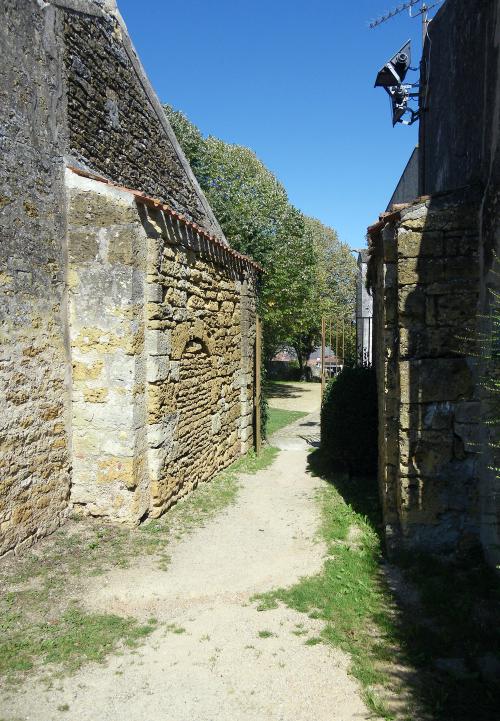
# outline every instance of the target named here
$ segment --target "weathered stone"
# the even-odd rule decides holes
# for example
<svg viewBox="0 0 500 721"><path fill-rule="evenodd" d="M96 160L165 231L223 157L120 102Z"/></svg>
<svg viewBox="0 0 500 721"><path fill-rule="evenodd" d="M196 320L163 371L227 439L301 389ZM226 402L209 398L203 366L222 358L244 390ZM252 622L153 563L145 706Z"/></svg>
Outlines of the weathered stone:
<svg viewBox="0 0 500 721"><path fill-rule="evenodd" d="M414 258L435 257L440 258L443 254L443 237L441 233L437 232L418 232L402 229L398 232L397 243L397 253L400 258Z"/></svg>
<svg viewBox="0 0 500 721"><path fill-rule="evenodd" d="M400 369L401 398L403 403L451 401L472 399L474 383L469 363L464 359L435 358L401 362Z"/></svg>
<svg viewBox="0 0 500 721"><path fill-rule="evenodd" d="M151 195L226 242L134 54L124 26L116 15L87 13L83 2L76 13L50 3L19 3L7 0L0 35L6 61L0 70L0 87L10 89L3 104L2 149L6 170L0 176L0 202L4 232L0 254L0 292L2 296L2 342L0 346L4 387L0 427L5 474L0 483L0 554L25 547L61 524L71 503L91 514L135 524L148 514L158 516L176 500L247 450L252 443L253 383L256 276L251 264L237 262L185 223L160 209L147 207L129 188ZM30 47L30 72L26 74L25 48ZM107 183L93 179L92 174L109 178ZM66 158L78 173L63 167Z"/></svg>
<svg viewBox="0 0 500 721"><path fill-rule="evenodd" d="M392 534L388 542L392 551L402 546L427 550L452 549L477 535L477 452L479 438L477 384L474 374L476 347L468 327L476 317L478 293L478 265L474 240L475 217L471 208L457 207L433 199L401 211L401 221L394 221L396 237L397 275L391 258L374 254L372 277L376 278L374 327L379 399L379 476L385 524Z"/></svg>

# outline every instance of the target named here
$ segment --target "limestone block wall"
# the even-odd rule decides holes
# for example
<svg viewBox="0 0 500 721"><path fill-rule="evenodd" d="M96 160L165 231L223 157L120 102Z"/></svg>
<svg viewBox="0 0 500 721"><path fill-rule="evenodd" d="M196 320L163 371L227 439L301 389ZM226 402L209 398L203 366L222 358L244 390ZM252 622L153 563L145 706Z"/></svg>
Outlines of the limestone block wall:
<svg viewBox="0 0 500 721"><path fill-rule="evenodd" d="M480 421L480 391L477 377L474 339L479 291L477 205L469 198L452 195L419 202L384 218L371 232L370 276L375 292L376 365L379 389L379 478L388 542L391 549L416 548L428 550L454 550L477 542L479 527L479 490L478 469Z"/></svg>
<svg viewBox="0 0 500 721"><path fill-rule="evenodd" d="M144 399L146 371L144 347L144 298L147 244L146 235L139 221L133 195L78 176L68 170L66 174L67 193L69 318L72 368L72 443L73 465L71 503L84 507L92 514L110 516L120 520L139 519L147 511L149 503Z"/></svg>
<svg viewBox="0 0 500 721"><path fill-rule="evenodd" d="M253 404L255 324L255 272L217 252L198 235L159 210L138 203L132 193L89 178L83 178L67 170L69 319L71 344L73 456L72 502L89 513L133 524L148 515L156 517L187 492L206 481L248 449L253 441Z"/></svg>

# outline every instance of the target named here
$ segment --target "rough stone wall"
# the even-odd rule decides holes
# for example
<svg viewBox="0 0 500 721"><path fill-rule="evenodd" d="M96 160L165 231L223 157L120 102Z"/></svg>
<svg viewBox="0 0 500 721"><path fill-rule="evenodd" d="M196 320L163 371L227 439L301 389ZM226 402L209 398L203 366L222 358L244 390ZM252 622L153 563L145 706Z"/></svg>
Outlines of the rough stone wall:
<svg viewBox="0 0 500 721"><path fill-rule="evenodd" d="M87 512L133 523L147 515L158 516L176 500L245 452L252 443L253 367L255 332L255 298L252 275L235 265L210 256L195 233L188 233L161 211L137 205L132 194L68 172L68 283L70 290L70 329L73 375L72 413L73 431L73 471L72 502L86 508Z"/></svg>
<svg viewBox="0 0 500 721"><path fill-rule="evenodd" d="M209 257L210 249L202 247L196 235L187 234L160 211L144 210L143 220L148 236L147 314L145 336L146 347L154 349L148 369L147 409L152 515L159 515L182 495L226 466L253 444L253 372L255 337L255 278L251 272Z"/></svg>
<svg viewBox="0 0 500 721"><path fill-rule="evenodd" d="M413 548L436 551L454 551L478 542L479 525L478 470L480 415L479 389L475 380L474 334L479 292L479 270L477 205L454 195L418 203L392 216L383 227L372 233L371 266L370 275L375 286L375 320L377 339L376 361L379 390L380 437L379 477L388 542L390 549Z"/></svg>
<svg viewBox="0 0 500 721"><path fill-rule="evenodd" d="M180 223L174 234L155 236L154 223L131 193L74 176L65 167L76 166L160 199L226 244L215 218L194 177L141 66L113 0L0 0L2 63L0 69L0 296L0 381L3 393L0 420L1 465L0 490L0 554L21 549L60 525L72 503L118 520L135 522L149 513L159 513L181 494L248 448L252 441L255 298L254 270ZM151 420L157 397L168 399L176 387L175 423L171 409ZM190 336L179 357L172 357L176 328L179 337ZM186 378L192 372L196 381L197 395ZM175 247L175 259L166 256Z"/></svg>
<svg viewBox="0 0 500 721"><path fill-rule="evenodd" d="M163 110L148 95L141 77L141 68L122 25L114 15L95 16L67 11L64 15L65 62L67 78L69 141L70 153L86 166L122 185L140 190L167 203L171 207L210 231L222 235L215 219L178 147Z"/></svg>
<svg viewBox="0 0 500 721"><path fill-rule="evenodd" d="M16 547L22 548L57 527L64 516L70 484L67 421L67 355L64 311L65 291L64 253L61 241L64 231L62 167L59 148L64 144L64 108L62 90L60 47L57 42L58 17L51 5L41 9L36 3L23 0L2 0L0 86L0 375L2 404L0 415L1 476L0 481L0 555Z"/></svg>

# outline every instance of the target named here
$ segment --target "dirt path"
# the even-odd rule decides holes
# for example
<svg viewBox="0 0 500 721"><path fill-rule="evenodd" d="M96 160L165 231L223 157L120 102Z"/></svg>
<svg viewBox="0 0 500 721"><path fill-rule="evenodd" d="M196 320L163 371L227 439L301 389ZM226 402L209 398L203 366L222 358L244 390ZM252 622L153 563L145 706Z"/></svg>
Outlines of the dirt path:
<svg viewBox="0 0 500 721"><path fill-rule="evenodd" d="M318 633L322 623L284 607L260 612L252 595L294 583L299 577L317 572L323 564L324 546L315 537L319 517L314 498L315 490L322 482L306 473L307 454L318 435L318 413L306 417L279 433L272 441L283 449L271 467L252 476L241 476L242 485L236 504L180 542L171 551L172 559L167 571L158 570L152 561L124 570L118 569L95 579L89 587L86 603L90 609L147 619L153 615L161 624L139 649L110 657L105 665L89 664L71 677L58 680L49 691L33 681L25 685L24 690L0 703L0 719L8 721L15 719L90 721L327 721L349 721L369 718L355 681L347 674L348 660L345 655L323 644L308 645L304 642ZM315 389L301 393L299 383L288 408L310 410Z"/></svg>

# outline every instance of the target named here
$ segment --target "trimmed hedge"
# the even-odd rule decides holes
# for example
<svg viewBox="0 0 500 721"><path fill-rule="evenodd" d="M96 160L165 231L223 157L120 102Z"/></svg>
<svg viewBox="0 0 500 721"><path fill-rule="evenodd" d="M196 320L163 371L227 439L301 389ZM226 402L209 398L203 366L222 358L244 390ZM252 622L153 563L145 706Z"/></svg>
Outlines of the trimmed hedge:
<svg viewBox="0 0 500 721"><path fill-rule="evenodd" d="M328 383L324 395L321 412L321 447L325 457L336 467L347 471L351 474L371 474L377 471L378 422L376 382L374 368L359 367L345 369Z"/></svg>

